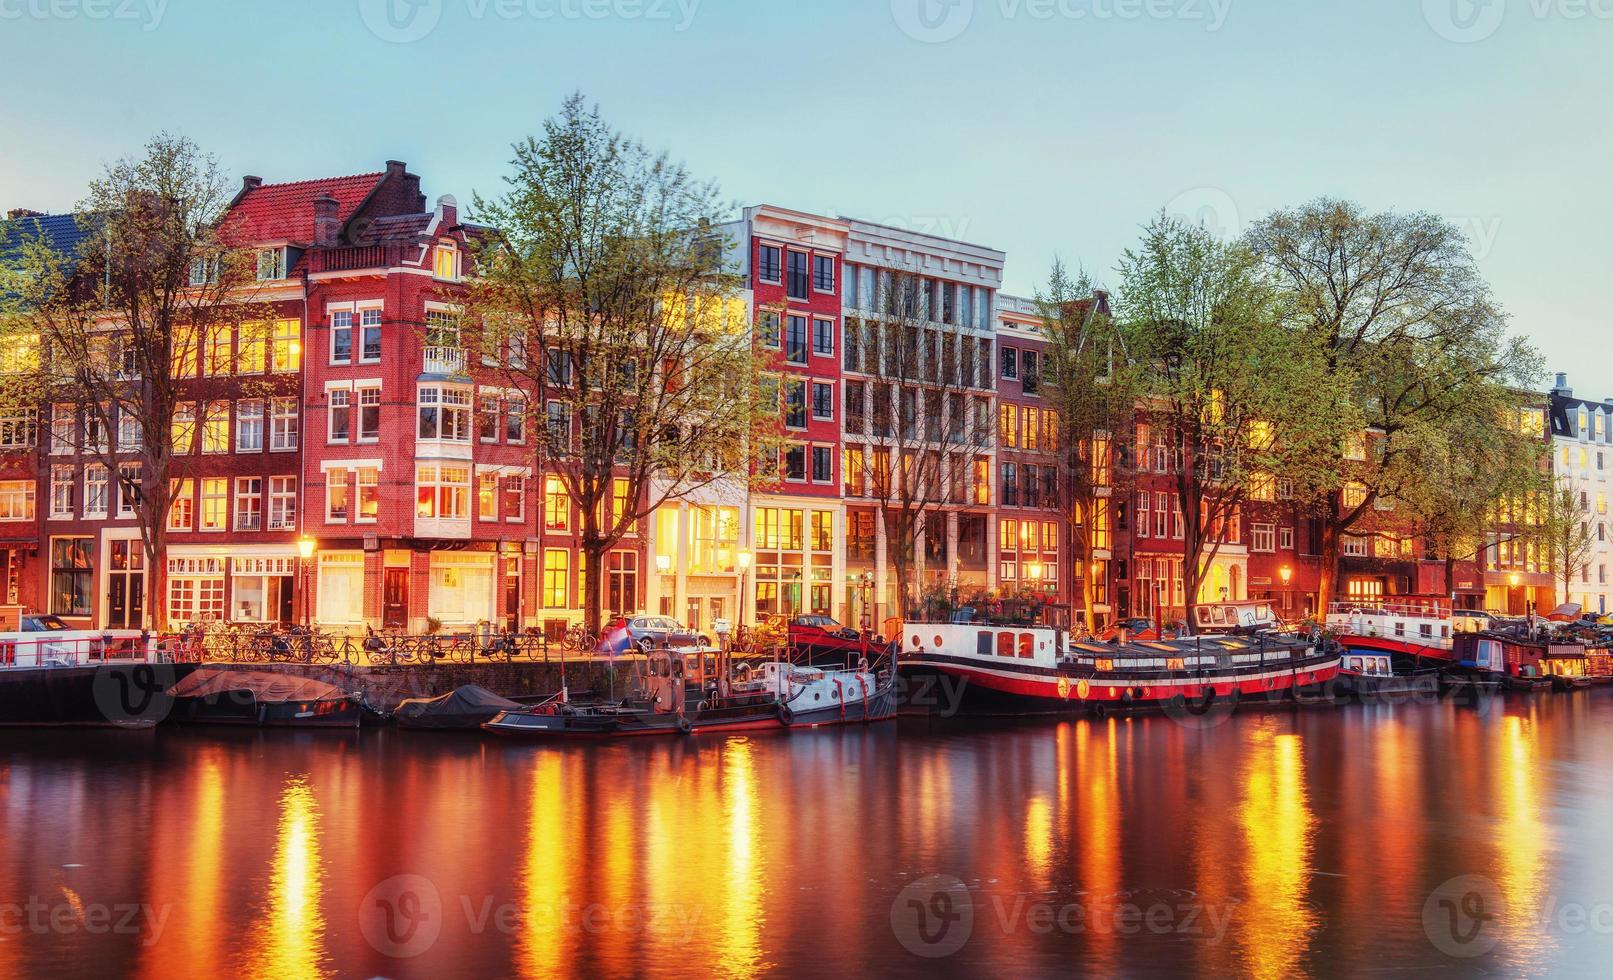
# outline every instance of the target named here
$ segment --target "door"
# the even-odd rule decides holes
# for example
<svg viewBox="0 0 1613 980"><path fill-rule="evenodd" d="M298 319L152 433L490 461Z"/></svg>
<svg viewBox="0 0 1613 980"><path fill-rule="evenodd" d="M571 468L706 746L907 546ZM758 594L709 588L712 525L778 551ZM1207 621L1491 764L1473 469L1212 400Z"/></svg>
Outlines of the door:
<svg viewBox="0 0 1613 980"><path fill-rule="evenodd" d="M384 570L383 593L383 628L403 628L407 625L408 615L408 584L409 568L388 568Z"/></svg>
<svg viewBox="0 0 1613 980"><path fill-rule="evenodd" d="M108 571L108 606L107 629L138 629L143 626L144 604L144 553L140 542L132 540L115 540L110 542L110 563Z"/></svg>

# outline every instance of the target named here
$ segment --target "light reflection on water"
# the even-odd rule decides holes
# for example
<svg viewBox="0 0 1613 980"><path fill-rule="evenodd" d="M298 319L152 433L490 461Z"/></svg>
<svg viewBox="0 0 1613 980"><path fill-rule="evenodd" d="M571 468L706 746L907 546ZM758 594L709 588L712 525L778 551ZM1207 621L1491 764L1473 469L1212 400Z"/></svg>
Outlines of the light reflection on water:
<svg viewBox="0 0 1613 980"><path fill-rule="evenodd" d="M410 733L217 735L206 731L13 733L0 748L0 906L38 896L77 928L0 930L0 975L448 976L861 974L874 973L997 975L1216 973L1270 977L1408 969L1509 974L1599 970L1610 935L1562 936L1540 922L1552 902L1613 903L1613 889L1602 876L1613 813L1605 746L1613 739L1613 691L1508 702L1481 713L1441 705L1242 714L1221 725L1192 729L1161 718L1003 727L916 726L586 746L542 746ZM1500 897L1501 943L1481 960L1450 960L1429 941L1420 916L1431 890L1463 874L1487 877ZM395 875L422 875L440 895L440 935L418 956L398 960L369 946L357 924L365 893ZM969 940L947 960L924 960L903 947L891 921L902 888L932 874L966 886L974 917ZM92 935L84 927L99 906L145 903L164 915L160 931ZM1168 910L1164 928L1126 930L1105 916L1128 904ZM1036 907L1082 912L1081 928L1033 928Z"/></svg>

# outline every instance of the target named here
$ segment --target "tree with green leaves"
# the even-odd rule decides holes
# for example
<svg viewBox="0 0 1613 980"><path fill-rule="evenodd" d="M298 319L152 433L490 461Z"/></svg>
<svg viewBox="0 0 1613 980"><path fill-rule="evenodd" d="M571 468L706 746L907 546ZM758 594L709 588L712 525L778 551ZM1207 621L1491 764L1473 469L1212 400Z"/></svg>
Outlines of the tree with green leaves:
<svg viewBox="0 0 1613 980"><path fill-rule="evenodd" d="M744 281L723 262L727 244L715 228L726 208L713 184L697 179L681 165L617 132L577 94L534 136L517 143L503 193L474 199L474 215L492 228L473 242L475 269L463 300L463 331L511 385L531 395L536 471L557 478L580 514L579 543L584 556L584 613L588 627L597 634L602 610L602 584L608 551L659 507L724 481L742 487L777 481L780 405L777 385L765 384L770 359L756 352L740 292Z"/></svg>
<svg viewBox="0 0 1613 980"><path fill-rule="evenodd" d="M1361 420L1339 467L1313 489L1321 525L1322 601L1328 601L1336 589L1342 537L1376 509L1405 499L1414 510L1439 511L1439 499L1461 488L1441 487L1427 463L1445 456L1450 438L1461 429L1486 433L1482 443L1494 444L1520 389L1539 375L1539 358L1525 341L1507 336L1505 315L1493 299L1460 231L1446 220L1427 214L1370 213L1350 202L1325 198L1267 215L1249 230L1243 243L1259 258L1265 283L1286 295L1287 322L1321 359L1338 407ZM1458 480L1465 465L1446 470Z"/></svg>
<svg viewBox="0 0 1613 980"><path fill-rule="evenodd" d="M1332 464L1333 450L1349 427L1358 426L1311 336L1289 327L1282 294L1261 279L1256 257L1239 244L1222 242L1207 231L1161 215L1146 227L1140 243L1122 257L1115 308L1123 338L1140 371L1139 421L1170 447L1170 475L1184 523L1184 579L1187 622L1193 624L1202 586L1249 500L1267 498L1279 478L1304 487L1321 481Z"/></svg>
<svg viewBox="0 0 1613 980"><path fill-rule="evenodd" d="M1070 564L1078 571L1081 584L1079 606L1089 627L1097 627L1095 579L1092 569L1099 550L1109 548L1116 521L1116 502L1128 499L1133 471L1129 449L1134 439L1140 376L1104 297L1084 273L1073 274L1056 260L1038 300L1049 344L1047 354L1054 383L1049 394L1058 422L1062 503L1067 521Z"/></svg>
<svg viewBox="0 0 1613 980"><path fill-rule="evenodd" d="M220 226L236 191L213 158L188 139L164 133L152 138L140 156L114 162L92 184L76 211L84 235L75 254L65 254L48 241L36 239L22 247L17 282L16 328L39 343L35 374L26 383L41 409L40 438L50 440L49 452L75 453L107 470L107 490L132 503L145 563L153 578L148 595L162 596L166 534L172 484L187 475L188 457L175 449L175 411L187 395L185 363L194 364L199 338L263 319L262 307L256 304L256 258L228 241ZM145 602L146 626L165 627L165 603Z"/></svg>

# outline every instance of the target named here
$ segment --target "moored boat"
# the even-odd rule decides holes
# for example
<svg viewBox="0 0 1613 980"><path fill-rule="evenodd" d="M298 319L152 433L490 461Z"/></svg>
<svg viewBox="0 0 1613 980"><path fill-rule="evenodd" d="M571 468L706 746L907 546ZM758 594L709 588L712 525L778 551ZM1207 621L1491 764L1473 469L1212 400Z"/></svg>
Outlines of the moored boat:
<svg viewBox="0 0 1613 980"><path fill-rule="evenodd" d="M1528 692L1552 690L1565 691L1590 686L1591 680L1587 673L1587 650L1582 644L1555 642L1549 634L1525 630L1506 632L1492 630L1458 636L1456 644L1456 662L1446 670L1443 681L1446 688L1465 685Z"/></svg>
<svg viewBox="0 0 1613 980"><path fill-rule="evenodd" d="M1453 660L1453 639L1462 629L1463 620L1454 618L1448 598L1422 596L1396 596L1392 602L1356 601L1330 604L1324 623L1346 652L1370 656L1376 654L1440 661Z"/></svg>
<svg viewBox="0 0 1613 980"><path fill-rule="evenodd" d="M167 691L174 700L174 719L184 723L268 727L325 728L357 728L363 716L361 701L326 682L287 673L263 670L238 670L221 667L199 667Z"/></svg>
<svg viewBox="0 0 1613 980"><path fill-rule="evenodd" d="M503 711L518 710L531 706L500 696L477 685L464 685L445 694L429 698L413 698L402 700L390 716L400 727L429 730L474 731Z"/></svg>
<svg viewBox="0 0 1613 980"><path fill-rule="evenodd" d="M1068 642L1063 630L1044 626L914 622L903 626L899 667L915 684L908 703L948 712L1007 715L1068 714L1106 715L1112 712L1155 709L1200 714L1215 705L1235 705L1244 700L1291 701L1298 692L1323 688L1339 672L1339 654L1322 640L1303 634L1262 633L1250 636L1221 635L1124 643Z"/></svg>
<svg viewBox="0 0 1613 980"><path fill-rule="evenodd" d="M1438 664L1379 652L1368 652L1358 649L1349 649L1343 653L1339 672L1331 687L1338 697L1366 702L1414 696L1438 696L1441 668Z"/></svg>
<svg viewBox="0 0 1613 980"><path fill-rule="evenodd" d="M894 718L896 714L896 680L893 672L886 671L882 677L862 663L851 669L830 669L773 661L758 665L750 683L776 696L780 702L779 719L786 727L801 728L874 722Z"/></svg>

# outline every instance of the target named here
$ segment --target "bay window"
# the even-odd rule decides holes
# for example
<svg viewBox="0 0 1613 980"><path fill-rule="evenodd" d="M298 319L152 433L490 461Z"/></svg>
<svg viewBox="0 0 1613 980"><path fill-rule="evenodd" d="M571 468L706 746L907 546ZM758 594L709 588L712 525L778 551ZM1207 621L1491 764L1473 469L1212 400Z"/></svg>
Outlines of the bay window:
<svg viewBox="0 0 1613 980"><path fill-rule="evenodd" d="M417 467L417 517L456 520L469 519L470 470L464 465L445 465L433 463L420 463Z"/></svg>

